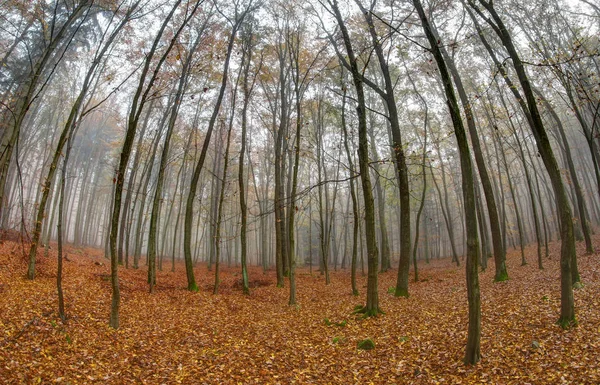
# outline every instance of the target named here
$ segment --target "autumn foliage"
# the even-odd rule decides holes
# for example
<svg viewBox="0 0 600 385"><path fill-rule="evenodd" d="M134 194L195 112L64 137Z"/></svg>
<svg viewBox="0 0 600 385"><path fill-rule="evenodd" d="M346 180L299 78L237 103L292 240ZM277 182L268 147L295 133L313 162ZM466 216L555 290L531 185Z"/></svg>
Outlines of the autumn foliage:
<svg viewBox="0 0 600 385"><path fill-rule="evenodd" d="M507 259L511 280L493 284L493 268L481 273L482 317L481 363L471 368L462 363L467 331L467 313L464 269L452 266L449 260L437 260L421 268L421 282L411 283L410 298L394 298L395 270L379 275L380 305L385 314L367 320L351 313L362 297L351 296L350 271L331 272L331 284L326 286L320 273L303 268L297 270L297 307L287 305L288 290L276 287L275 272L250 269L251 295L242 295L239 267L222 268L219 295L212 295L213 276L203 264L196 267L200 293L187 292L184 263L177 264L175 272L157 271L156 293L148 294L146 269L120 269L122 294L121 329L113 330L108 325L110 302L109 264L96 249L67 249L64 278L67 322L62 323L57 313L56 275L56 255L51 249L49 258L38 258L39 273L35 282L25 279L26 267L21 244L6 240L0 247L0 384L47 383L158 384L184 383L191 384L354 384L462 384L475 383L504 384L600 384L600 265L597 255L578 254L584 287L575 291L579 326L564 331L556 324L560 302L558 244L552 244L551 257L540 272L534 263L522 267L519 254L510 252ZM356 345L369 337L376 344L373 350L359 350ZM365 293L366 277L359 277L359 291Z"/></svg>

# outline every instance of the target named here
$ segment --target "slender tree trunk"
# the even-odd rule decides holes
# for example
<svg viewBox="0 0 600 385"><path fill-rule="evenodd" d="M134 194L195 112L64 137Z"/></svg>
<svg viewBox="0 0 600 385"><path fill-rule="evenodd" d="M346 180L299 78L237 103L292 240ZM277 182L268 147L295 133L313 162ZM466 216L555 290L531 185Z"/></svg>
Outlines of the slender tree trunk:
<svg viewBox="0 0 600 385"><path fill-rule="evenodd" d="M326 0L334 14L341 32L351 66L351 71L354 85L356 89L358 105L357 109L359 142L358 152L360 175L362 184L365 212L365 229L368 264L367 301L365 306L361 311L367 316L375 316L381 312L378 299L378 253L376 241L374 200L372 193L372 187L370 179L368 141L366 118L366 108L362 78L347 29L338 7L337 0Z"/></svg>
<svg viewBox="0 0 600 385"><path fill-rule="evenodd" d="M117 243L118 227L120 215L122 194L125 174L130 156L133 142L141 113L162 65L166 59L177 38L180 33L175 33L163 55L156 65L153 75L144 89L146 82L146 78L150 65L165 29L171 18L180 4L181 0L177 0L168 15L164 20L149 52L144 63L144 67L140 76L140 80L133 99L128 121L127 129L120 157L119 165L116 174L114 204L111 220L110 244L111 258L111 276L112 300L110 322L110 326L116 329L119 329L119 318L120 296L118 277Z"/></svg>
<svg viewBox="0 0 600 385"><path fill-rule="evenodd" d="M437 151L441 169L442 182L444 190L444 197L442 197L441 191L439 187L436 179L433 173L433 168L430 167L430 170L434 184L438 193L439 200L442 213L447 230L449 241L451 247L452 255L452 261L456 263L460 267L460 263L458 255L455 244L454 233L454 225L452 220L448 198L447 186L445 174L445 169L443 165L443 161L438 146L438 151Z"/></svg>
<svg viewBox="0 0 600 385"><path fill-rule="evenodd" d="M525 97L518 99L525 113L530 117L529 122L535 138L539 152L546 168L554 191L560 216L561 237L562 241L561 250L561 313L559 321L562 327L567 327L576 322L574 305L572 267L576 258L575 245L573 230L572 213L558 165L552 149L537 106L537 102L523 64L515 48L510 34L494 8L493 3L479 0L480 4L488 11L492 19L485 17L480 10L476 9L485 20L492 27L506 49L511 59Z"/></svg>
<svg viewBox="0 0 600 385"><path fill-rule="evenodd" d="M247 7L242 13L237 16L233 23L228 43L225 60L223 66L223 71L222 80L218 96L209 122L207 131L197 164L195 166L191 180L189 191L186 204L186 212L184 222L184 255L186 263L186 271L188 283L188 290L193 291L198 291L193 271L192 257L191 250L193 209L195 196L200 175L205 159L213 129L220 110L221 103L223 98L227 83L230 60L236 34L242 22L249 10Z"/></svg>
<svg viewBox="0 0 600 385"><path fill-rule="evenodd" d="M287 108L286 104L284 70L284 59L280 57L280 92L281 104L280 123L276 133L275 150L275 190L274 194L275 226L275 257L277 281L277 287L284 287L284 260L286 257L286 246L284 241L285 227L284 223L285 219L283 181L283 161L284 157L283 152L283 139L287 132L286 122Z"/></svg>
<svg viewBox="0 0 600 385"><path fill-rule="evenodd" d="M169 153L169 149L172 136L180 107L185 91L194 53L201 40L202 33L199 33L193 43L183 64L179 81L172 105L169 112L169 118L159 166L155 191L152 206L148 239L148 261L149 268L148 272L149 290L153 292L156 279L156 264L157 236L158 228L157 224L163 192L164 181ZM187 23L193 16L201 3L199 0L181 25L178 31L181 31ZM169 224L172 209L169 213L169 218L165 223L165 229Z"/></svg>
<svg viewBox="0 0 600 385"><path fill-rule="evenodd" d="M224 167L223 167L218 205L215 230L215 236L213 240L215 249L215 276L213 294L218 294L218 289L220 281L219 271L220 265L221 243L221 229L223 210L223 205L225 193L229 160L229 153L231 134L233 122L233 112L234 108L232 108L232 114L230 122L228 126L226 144L224 156ZM232 104L235 107L235 91L233 91L234 96Z"/></svg>
<svg viewBox="0 0 600 385"><path fill-rule="evenodd" d="M543 104L552 117L556 125L556 128L563 145L561 146L565 156L575 193L576 197L578 217L585 241L586 247L586 253L591 254L594 252L591 237L591 233L588 221L588 214L582 189L577 174L570 147L561 121L556 112L547 100L539 92L538 94ZM574 282L578 282L579 273L574 273ZM573 271L577 271L576 266L572 266Z"/></svg>
<svg viewBox="0 0 600 385"><path fill-rule="evenodd" d="M354 181L352 178L349 182L350 188L350 193L352 201L353 223L352 253L351 264L351 283L352 293L355 297L359 295L356 280L357 254L359 222L358 202L355 189ZM350 150L348 134L345 115L346 98L347 88L343 86L343 96L342 101L341 122L344 139L344 145L351 175L354 176L355 168L352 155Z"/></svg>
<svg viewBox="0 0 600 385"><path fill-rule="evenodd" d="M373 130L369 130L369 135L372 157L373 169L377 177L375 181L375 194L379 220L380 246L380 272L385 272L389 269L390 263L390 250L387 232L387 224L385 212L385 200L380 178L381 172L379 164L380 160L375 143L375 138ZM372 121L372 112L369 115ZM373 123L371 120L370 124L373 128Z"/></svg>
<svg viewBox="0 0 600 385"><path fill-rule="evenodd" d="M500 229L500 224L496 202L493 192L492 186L484 158L476 128L471 104L463 85L462 80L453 60L447 52L444 46L440 46L440 50L452 76L461 102L469 133L476 163L485 197L490 224L493 244L495 267L495 272L494 281L504 281L508 279L508 275L506 267L506 257ZM434 33L438 35L434 28Z"/></svg>
<svg viewBox="0 0 600 385"><path fill-rule="evenodd" d="M460 157L465 220L466 220L467 250L466 275L467 279L467 294L469 306L469 315L468 338L464 362L467 364L476 364L480 359L480 344L481 324L480 297L478 275L478 244L475 200L473 174L469 147L458 104L454 92L451 79L441 52L439 48L441 44L434 34L419 0L412 0L417 11L438 67L443 84L450 114L452 119Z"/></svg>
<svg viewBox="0 0 600 385"><path fill-rule="evenodd" d="M241 134L241 144L239 160L238 177L241 223L240 229L241 253L242 287L244 294L249 294L249 282L247 264L247 219L248 213L246 191L244 180L244 164L246 153L248 109L254 84L254 80L250 84L249 78L254 46L254 35L251 25L244 31L242 64L244 80L242 85L244 97L242 111ZM256 79L256 73L253 78Z"/></svg>
<svg viewBox="0 0 600 385"><path fill-rule="evenodd" d="M73 129L76 123L80 118L81 110L97 69L106 53L122 29L128 22L131 14L140 2L138 1L131 6L121 22L111 34L94 59L86 74L80 91L73 105L59 138L57 146L47 174L35 222L29 254L28 279L34 280L35 274L35 261L41 228L52 183L55 178L56 169L65 144L69 138L69 134ZM21 99L24 104L22 114L17 116L13 129L17 136L26 113L38 81L44 66L49 57L44 56L39 63L40 67L35 70L40 72L35 74L27 94ZM64 29L68 27L82 11L89 1L87 0L80 3L58 33L51 45L47 47L44 55L51 55L62 36L66 33ZM0 214L2 210L2 203L5 181L2 174L4 167L9 167L2 157L0 163ZM5 161L10 162L10 155L13 145L8 144L6 153L9 158ZM4 138L1 142L4 146Z"/></svg>

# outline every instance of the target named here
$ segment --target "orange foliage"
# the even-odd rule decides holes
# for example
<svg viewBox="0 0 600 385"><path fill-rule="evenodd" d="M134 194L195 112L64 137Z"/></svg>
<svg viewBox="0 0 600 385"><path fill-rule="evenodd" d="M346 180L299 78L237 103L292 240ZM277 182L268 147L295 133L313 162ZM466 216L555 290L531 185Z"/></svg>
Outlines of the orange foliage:
<svg viewBox="0 0 600 385"><path fill-rule="evenodd" d="M510 281L492 284L493 268L481 274L482 310L482 362L474 367L465 367L462 362L467 330L466 288L463 268L452 267L447 259L421 267L422 282L411 283L411 298L401 300L386 292L395 283L396 272L383 273L380 278L380 305L386 314L376 318L362 319L352 315L353 308L363 300L367 278L360 278L361 297L352 297L348 272L333 272L329 287L317 271L311 276L306 268L297 270L298 307L287 307L288 289L276 289L273 270L264 275L258 267L250 270L251 296L241 294L239 268L222 269L221 295L211 295L212 276L203 265L196 268L201 292L187 292L183 264L177 264L175 273L158 271L156 294L147 293L146 270L120 270L122 295L121 328L117 332L108 327L110 301L109 264L100 250L68 248L63 283L68 320L64 325L58 316L55 283L55 253L39 261L36 281L25 280L26 265L20 255L20 245L6 240L0 247L0 383L91 383L114 384L130 383L245 384L307 383L318 384L436 384L481 383L498 384L600 384L600 264L597 256L579 256L584 288L575 291L579 326L565 332L555 324L559 307L559 274L557 245L553 245L552 259L545 261L546 269L540 272L533 262L533 250L529 250L531 264L521 268L519 255L512 253L508 259ZM375 350L357 350L357 342L366 338L374 339Z"/></svg>

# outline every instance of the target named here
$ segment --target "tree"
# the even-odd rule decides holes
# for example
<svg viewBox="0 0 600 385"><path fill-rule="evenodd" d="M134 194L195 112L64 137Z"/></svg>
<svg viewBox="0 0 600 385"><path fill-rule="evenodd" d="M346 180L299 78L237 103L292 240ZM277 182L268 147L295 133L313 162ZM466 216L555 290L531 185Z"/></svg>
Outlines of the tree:
<svg viewBox="0 0 600 385"><path fill-rule="evenodd" d="M448 107L453 124L459 151L461 168L465 218L467 230L467 256L466 269L469 315L468 338L464 362L468 364L476 364L480 359L480 347L481 321L480 298L478 275L478 257L479 249L477 232L476 209L473 175L469 146L459 108L445 60L439 46L440 42L436 37L422 6L420 0L412 0L416 9L431 50L438 67L443 84Z"/></svg>
<svg viewBox="0 0 600 385"><path fill-rule="evenodd" d="M352 155L350 149L349 142L349 138L346 120L346 100L347 88L345 85L345 78L343 70L341 74L342 78L341 84L343 93L342 96L341 119L341 124L344 140L344 147L348 161L349 169L351 177L349 181L351 198L352 202L353 224L352 250L351 265L351 282L352 294L357 297L359 293L357 286L356 279L357 250L358 246L359 218L358 198L357 197L354 179L356 172Z"/></svg>
<svg viewBox="0 0 600 385"><path fill-rule="evenodd" d="M496 269L494 279L496 282L508 280L508 275L505 261L506 259L499 223L500 223L495 199L490 179L483 155L470 101L462 81L461 77L452 57L448 53L445 47L442 44L440 51L452 76L459 98L461 102L471 141L474 156L485 196L490 223L494 253L495 269ZM439 35L433 25L432 30L435 35Z"/></svg>
<svg viewBox="0 0 600 385"><path fill-rule="evenodd" d="M159 166L155 191L152 206L152 210L150 220L148 250L148 281L151 293L154 291L154 287L156 283L156 264L157 234L157 225L162 197L164 180L169 152L170 143L182 100L185 91L194 53L201 40L202 32L206 23L200 30L191 46L183 64L177 88L172 105L169 118ZM179 27L173 39L180 35L184 28L192 18L203 1L197 1L191 10L186 9L185 19Z"/></svg>
<svg viewBox="0 0 600 385"><path fill-rule="evenodd" d="M257 75L262 65L262 57L257 67L256 71L252 76L252 81L250 81L250 69L252 62L252 55L257 43L254 31L254 26L255 20L251 19L244 24L242 31L242 56L243 80L242 84L243 100L241 130L241 141L238 174L239 193L241 217L240 233L241 243L241 253L242 285L244 294L249 294L249 283L247 267L247 217L248 213L247 202L244 178L244 167L246 152L248 117L248 110Z"/></svg>
<svg viewBox="0 0 600 385"><path fill-rule="evenodd" d="M60 45L64 43L64 39L68 38L65 49L71 44L79 28L87 19L92 9L93 0L82 0L76 2L73 8L65 7L56 1L52 9L52 16L49 25L51 33L48 35L42 34L43 41L39 41L41 48L39 55L35 57L25 80L21 82L13 98L11 104L5 112L7 120L10 122L0 137L0 215L2 214L7 178L13 152L25 118L33 102L41 93L43 89L48 82L48 78L52 75L57 63L52 63L52 59ZM67 15L65 21L61 24L61 14ZM59 55L57 59L59 63L64 55ZM42 28L47 21L42 20ZM51 64L54 68L48 69ZM72 26L76 26L74 31Z"/></svg>
<svg viewBox="0 0 600 385"><path fill-rule="evenodd" d="M347 28L340 12L337 0L328 0L320 4L334 16L342 36L343 42L347 53L357 97L358 134L359 138L358 155L360 175L362 185L365 216L365 230L367 251L368 267L367 299L365 307L357 311L368 317L377 315L383 311L379 308L378 291L378 251L376 241L375 218L374 200L370 178L368 140L366 118L366 107L362 77Z"/></svg>
<svg viewBox="0 0 600 385"><path fill-rule="evenodd" d="M251 0L244 5L239 1L234 2L234 12L233 19L225 16L221 13L228 21L231 26L231 31L228 40L226 55L223 65L223 73L220 87L216 102L213 108L213 111L209 121L207 130L198 160L193 171L186 203L186 207L184 223L184 255L186 263L186 271L188 283L188 290L193 291L198 291L198 289L193 272L193 267L191 251L193 210L196 193L201 171L203 167L211 137L218 115L227 84L230 60L236 36L247 14L251 12L256 7Z"/></svg>
<svg viewBox="0 0 600 385"><path fill-rule="evenodd" d="M561 314L558 322L565 328L576 323L571 271L576 258L571 208L568 200L558 165L551 146L537 106L537 102L527 73L514 44L511 36L491 1L479 0L479 4L487 11L490 17L486 16L472 0L469 4L488 24L501 41L511 59L525 98L517 98L527 118L535 138L539 153L543 161L550 179L560 215L561 238L562 242L561 249ZM514 92L517 88L511 88ZM508 79L508 75L504 79Z"/></svg>
<svg viewBox="0 0 600 385"><path fill-rule="evenodd" d="M78 96L71 108L70 113L61 134L42 189L42 196L36 215L29 254L29 262L27 275L29 279L34 279L35 275L35 264L39 239L46 209L47 201L50 194L58 163L64 147L74 131L76 125L82 117L81 110L94 79L101 75L97 72L106 54L111 47L122 30L131 19L141 0L139 0L127 9L121 21L108 36L106 41L101 41L100 49L95 56L93 61L88 69Z"/></svg>
<svg viewBox="0 0 600 385"><path fill-rule="evenodd" d="M119 318L120 296L118 277L118 272L117 239L124 179L138 123L142 113L144 106L148 99L151 90L156 80L161 67L177 39L177 35L172 39L161 57L155 67L152 75L147 84L145 84L149 69L153 58L156 53L164 31L173 15L181 3L181 0L177 0L164 20L153 42L151 49L146 57L129 113L125 138L122 147L119 163L114 182L115 183L114 200L110 226L110 234L111 276L112 299L110 320L109 325L115 329L119 329Z"/></svg>

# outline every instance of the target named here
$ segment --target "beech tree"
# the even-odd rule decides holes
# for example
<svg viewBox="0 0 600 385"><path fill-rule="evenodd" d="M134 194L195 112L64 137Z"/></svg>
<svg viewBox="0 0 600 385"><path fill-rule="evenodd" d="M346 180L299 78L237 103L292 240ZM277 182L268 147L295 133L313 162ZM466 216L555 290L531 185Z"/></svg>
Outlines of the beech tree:
<svg viewBox="0 0 600 385"><path fill-rule="evenodd" d="M322 6L334 16L341 34L348 58L357 98L358 133L359 137L358 156L365 214L365 230L367 251L368 267L367 299L365 307L356 311L363 313L367 316L377 316L380 312L378 294L378 251L376 243L375 220L374 199L372 193L369 165L369 154L366 115L366 107L362 77L347 28L340 12L337 0L327 0Z"/></svg>
<svg viewBox="0 0 600 385"><path fill-rule="evenodd" d="M449 112L452 119L460 157L465 217L467 230L467 256L466 271L469 308L469 319L468 338L464 362L468 364L476 364L480 359L481 311L478 273L479 257L479 251L476 216L475 197L473 174L469 146L457 101L447 66L440 48L440 42L436 37L429 21L419 0L412 0L420 19L432 53L437 64L447 100Z"/></svg>
<svg viewBox="0 0 600 385"><path fill-rule="evenodd" d="M562 242L561 251L561 315L558 322L565 328L575 322L575 314L572 283L580 278L571 276L573 267L576 262L575 244L571 209L560 171L539 112L536 99L528 76L523 63L516 49L511 35L494 7L493 3L480 0L478 4L488 12L489 16L485 15L481 9L473 2L468 3L490 26L501 41L511 59L525 98L515 95L527 118L534 135L539 152L551 181L560 216L561 238ZM519 92L513 87L514 92ZM505 76L505 81L509 76Z"/></svg>

